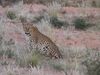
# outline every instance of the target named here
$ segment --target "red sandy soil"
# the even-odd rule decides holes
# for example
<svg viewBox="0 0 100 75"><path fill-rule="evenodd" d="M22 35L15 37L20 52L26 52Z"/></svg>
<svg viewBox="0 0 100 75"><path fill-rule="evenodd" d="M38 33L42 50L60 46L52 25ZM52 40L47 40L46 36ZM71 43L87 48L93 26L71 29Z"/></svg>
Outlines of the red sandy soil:
<svg viewBox="0 0 100 75"><path fill-rule="evenodd" d="M98 15L100 18L100 8L92 8L86 7L88 8L82 8L70 7L64 7L62 10L62 12L64 12L68 14L78 15L83 14L88 15L92 15L97 17Z"/></svg>
<svg viewBox="0 0 100 75"><path fill-rule="evenodd" d="M73 31L68 31L58 30L54 30L56 34L55 37L57 40L56 42L60 44L60 45L67 46L71 46L69 45L76 46L85 46L89 48L100 48L100 32L95 32L81 31L75 31L77 30Z"/></svg>

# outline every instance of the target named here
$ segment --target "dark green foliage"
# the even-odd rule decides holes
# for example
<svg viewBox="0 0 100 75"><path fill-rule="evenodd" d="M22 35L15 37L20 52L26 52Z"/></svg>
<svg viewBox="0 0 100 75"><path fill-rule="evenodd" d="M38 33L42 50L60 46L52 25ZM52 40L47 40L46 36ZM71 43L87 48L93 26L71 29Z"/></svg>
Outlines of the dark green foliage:
<svg viewBox="0 0 100 75"><path fill-rule="evenodd" d="M7 13L7 17L12 20L16 18L17 17L15 13L12 11L8 11Z"/></svg>
<svg viewBox="0 0 100 75"><path fill-rule="evenodd" d="M97 7L97 5L95 1L92 1L92 5L93 7Z"/></svg>
<svg viewBox="0 0 100 75"><path fill-rule="evenodd" d="M23 1L21 0L0 0L0 5L4 7L13 5L14 4L20 2L18 1Z"/></svg>
<svg viewBox="0 0 100 75"><path fill-rule="evenodd" d="M44 57L43 58L43 54L42 56L38 51L33 51L32 53L32 57L28 59L27 64L31 65L32 67L36 67L37 69L37 67L42 61Z"/></svg>
<svg viewBox="0 0 100 75"><path fill-rule="evenodd" d="M11 39L9 40L4 42L6 46L7 45L14 45L15 43L13 39Z"/></svg>
<svg viewBox="0 0 100 75"><path fill-rule="evenodd" d="M6 54L8 58L11 58L15 56L14 52L8 49L5 53L5 56Z"/></svg>
<svg viewBox="0 0 100 75"><path fill-rule="evenodd" d="M38 16L37 18L36 16L32 22L35 23L39 22L45 17L43 16Z"/></svg>
<svg viewBox="0 0 100 75"><path fill-rule="evenodd" d="M0 64L3 65L8 65L7 61L2 61Z"/></svg>
<svg viewBox="0 0 100 75"><path fill-rule="evenodd" d="M3 50L0 51L0 57L2 57L4 55L8 57L9 58L13 58L15 56L14 52L8 49L8 50L5 51Z"/></svg>
<svg viewBox="0 0 100 75"><path fill-rule="evenodd" d="M85 20L86 19L78 18L75 20L74 19L74 24L76 29L81 30L85 30L88 26L88 25Z"/></svg>
<svg viewBox="0 0 100 75"><path fill-rule="evenodd" d="M100 75L100 61L95 61L89 62L85 61L84 64L87 68L88 74L89 75Z"/></svg>
<svg viewBox="0 0 100 75"><path fill-rule="evenodd" d="M40 64L42 60L42 56L38 53L34 51L32 51L32 52L27 54L25 58L20 58L22 59L18 58L17 58L16 62L22 67L26 67L25 66L29 67L33 66L31 67L36 67L37 68Z"/></svg>
<svg viewBox="0 0 100 75"><path fill-rule="evenodd" d="M4 50L0 50L0 57L2 57L4 53Z"/></svg>
<svg viewBox="0 0 100 75"><path fill-rule="evenodd" d="M54 27L59 28L60 28L65 25L65 22L58 19L58 18L54 16L50 18L50 22Z"/></svg>
<svg viewBox="0 0 100 75"><path fill-rule="evenodd" d="M1 47L3 37L0 35L0 45Z"/></svg>
<svg viewBox="0 0 100 75"><path fill-rule="evenodd" d="M58 63L52 63L51 66L52 64L53 68L59 71L64 71L63 65Z"/></svg>
<svg viewBox="0 0 100 75"><path fill-rule="evenodd" d="M34 67L38 67L37 66L39 63L39 59L38 55L32 55L32 58L28 60L28 63L26 64L29 64Z"/></svg>
<svg viewBox="0 0 100 75"><path fill-rule="evenodd" d="M44 4L50 3L55 0L23 0L23 3L25 4L28 3L26 4L34 3L32 2L39 4L37 3Z"/></svg>

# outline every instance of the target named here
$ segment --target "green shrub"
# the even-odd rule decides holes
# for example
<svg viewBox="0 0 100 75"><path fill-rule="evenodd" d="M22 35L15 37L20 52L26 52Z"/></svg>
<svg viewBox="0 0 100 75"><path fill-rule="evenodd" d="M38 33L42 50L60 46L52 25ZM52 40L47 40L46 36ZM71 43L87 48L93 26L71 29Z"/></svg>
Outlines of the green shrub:
<svg viewBox="0 0 100 75"><path fill-rule="evenodd" d="M52 3L53 1L57 1L55 0L23 0L23 2L29 4L33 2L36 3L44 4L47 5L48 3ZM61 0L56 0L59 1Z"/></svg>
<svg viewBox="0 0 100 75"><path fill-rule="evenodd" d="M63 65L59 63L52 63L51 66L52 64L53 68L59 71L64 71Z"/></svg>
<svg viewBox="0 0 100 75"><path fill-rule="evenodd" d="M92 5L93 7L97 7L97 5L95 1L92 1Z"/></svg>
<svg viewBox="0 0 100 75"><path fill-rule="evenodd" d="M38 17L33 17L35 18L31 21L34 23L37 23L41 21L44 17L45 16L36 16Z"/></svg>
<svg viewBox="0 0 100 75"><path fill-rule="evenodd" d="M15 55L15 53L9 49L5 51L3 50L0 51L0 57L2 57L4 55L8 57L9 58L13 58Z"/></svg>
<svg viewBox="0 0 100 75"><path fill-rule="evenodd" d="M39 66L41 62L41 58L42 56L38 53L37 53L34 51L30 52L32 53L28 53L21 57L22 58L18 57L16 60L16 61L18 64L19 65L22 67L32 67L30 66L35 67L37 68L37 66Z"/></svg>
<svg viewBox="0 0 100 75"><path fill-rule="evenodd" d="M20 1L22 0L0 0L0 5L4 7L9 6L11 6L14 2L14 4L19 2Z"/></svg>
<svg viewBox="0 0 100 75"><path fill-rule="evenodd" d="M11 39L7 41L4 41L4 44L8 46L16 44L15 43L13 39Z"/></svg>
<svg viewBox="0 0 100 75"><path fill-rule="evenodd" d="M84 64L87 68L87 71L88 75L100 75L100 61L85 61Z"/></svg>
<svg viewBox="0 0 100 75"><path fill-rule="evenodd" d="M5 56L6 54L8 58L13 58L15 56L14 51L13 51L9 49L5 52Z"/></svg>
<svg viewBox="0 0 100 75"><path fill-rule="evenodd" d="M17 17L15 13L12 11L8 11L7 13L7 17L12 20L16 18Z"/></svg>
<svg viewBox="0 0 100 75"><path fill-rule="evenodd" d="M78 18L74 20L74 24L76 29L81 30L85 30L88 26L88 25L85 20L86 19Z"/></svg>
<svg viewBox="0 0 100 75"><path fill-rule="evenodd" d="M50 23L54 26L52 27L60 28L65 25L65 22L58 19L58 18L54 16L50 18Z"/></svg>
<svg viewBox="0 0 100 75"><path fill-rule="evenodd" d="M0 45L1 47L3 37L0 35Z"/></svg>
<svg viewBox="0 0 100 75"><path fill-rule="evenodd" d="M32 57L28 60L28 64L32 66L33 67L37 67L37 66L39 63L39 56L37 55L32 55Z"/></svg>
<svg viewBox="0 0 100 75"><path fill-rule="evenodd" d="M0 57L2 57L3 56L5 51L4 50L0 50Z"/></svg>
<svg viewBox="0 0 100 75"><path fill-rule="evenodd" d="M1 61L0 64L3 65L8 65L8 62L6 61Z"/></svg>
<svg viewBox="0 0 100 75"><path fill-rule="evenodd" d="M66 74L64 75L68 75L67 72L67 66L68 64L63 61L62 63L62 60L48 60L48 63L50 67L57 71L61 71L60 72L62 71Z"/></svg>

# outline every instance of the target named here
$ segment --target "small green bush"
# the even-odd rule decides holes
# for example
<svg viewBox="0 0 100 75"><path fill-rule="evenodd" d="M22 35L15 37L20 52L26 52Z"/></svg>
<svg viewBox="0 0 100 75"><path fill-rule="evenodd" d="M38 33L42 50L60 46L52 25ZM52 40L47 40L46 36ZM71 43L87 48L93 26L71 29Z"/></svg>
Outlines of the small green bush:
<svg viewBox="0 0 100 75"><path fill-rule="evenodd" d="M7 13L7 17L12 20L16 18L17 17L15 13L12 11L8 11Z"/></svg>
<svg viewBox="0 0 100 75"><path fill-rule="evenodd" d="M58 18L54 16L50 18L50 23L54 26L52 27L60 28L65 25L65 22L58 19Z"/></svg>
<svg viewBox="0 0 100 75"><path fill-rule="evenodd" d="M39 56L37 55L32 55L32 59L31 57L28 61L28 64L32 66L33 67L37 67L37 66L39 63Z"/></svg>
<svg viewBox="0 0 100 75"><path fill-rule="evenodd" d="M93 7L97 7L97 5L95 1L92 1L92 5Z"/></svg>
<svg viewBox="0 0 100 75"><path fill-rule="evenodd" d="M3 50L0 51L0 57L2 57L4 55L8 57L9 58L13 58L15 55L16 54L12 51L8 49L8 50L5 51Z"/></svg>
<svg viewBox="0 0 100 75"><path fill-rule="evenodd" d="M0 57L2 57L4 53L4 50L0 50Z"/></svg>
<svg viewBox="0 0 100 75"><path fill-rule="evenodd" d="M63 65L58 63L52 63L51 66L52 64L53 68L59 71L64 71Z"/></svg>
<svg viewBox="0 0 100 75"><path fill-rule="evenodd" d="M0 5L4 7L8 6L12 6L11 5L19 2L20 1L22 0L0 0Z"/></svg>
<svg viewBox="0 0 100 75"><path fill-rule="evenodd" d="M0 45L1 47L3 37L0 35Z"/></svg>
<svg viewBox="0 0 100 75"><path fill-rule="evenodd" d="M38 17L33 17L35 18L31 21L34 23L37 23L41 21L44 17L45 16L36 16Z"/></svg>
<svg viewBox="0 0 100 75"><path fill-rule="evenodd" d="M85 30L88 26L88 25L85 20L86 19L78 18L74 20L75 29L81 30Z"/></svg>
<svg viewBox="0 0 100 75"><path fill-rule="evenodd" d="M43 57L38 53L37 53L34 51L33 51L30 53L25 54L25 56L21 58L17 58L16 62L17 62L19 66L24 67L36 67L36 68L40 65L41 61L41 57Z"/></svg>
<svg viewBox="0 0 100 75"><path fill-rule="evenodd" d="M10 46L10 45L14 45L15 43L13 39L11 39L7 41L4 41L4 44Z"/></svg>
<svg viewBox="0 0 100 75"><path fill-rule="evenodd" d="M87 68L87 71L88 75L100 75L100 61L85 61L84 64Z"/></svg>
<svg viewBox="0 0 100 75"><path fill-rule="evenodd" d="M8 65L8 62L6 61L1 61L0 64L3 65Z"/></svg>
<svg viewBox="0 0 100 75"><path fill-rule="evenodd" d="M5 56L6 54L8 58L13 58L15 56L14 51L13 51L9 49L5 52Z"/></svg>
<svg viewBox="0 0 100 75"><path fill-rule="evenodd" d="M27 4L25 3L29 4L34 2L34 3L47 4L53 2L51 1L56 1L54 0L23 0L24 3Z"/></svg>

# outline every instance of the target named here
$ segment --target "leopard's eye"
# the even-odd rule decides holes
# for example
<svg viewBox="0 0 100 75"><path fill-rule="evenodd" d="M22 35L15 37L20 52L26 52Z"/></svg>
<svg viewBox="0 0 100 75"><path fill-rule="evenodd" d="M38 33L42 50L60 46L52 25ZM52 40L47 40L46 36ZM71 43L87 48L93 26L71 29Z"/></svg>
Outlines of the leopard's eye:
<svg viewBox="0 0 100 75"><path fill-rule="evenodd" d="M25 32L26 36L27 35L31 34L29 32Z"/></svg>
<svg viewBox="0 0 100 75"><path fill-rule="evenodd" d="M28 32L25 32L26 35L30 36L32 35Z"/></svg>

